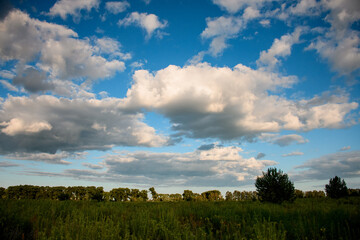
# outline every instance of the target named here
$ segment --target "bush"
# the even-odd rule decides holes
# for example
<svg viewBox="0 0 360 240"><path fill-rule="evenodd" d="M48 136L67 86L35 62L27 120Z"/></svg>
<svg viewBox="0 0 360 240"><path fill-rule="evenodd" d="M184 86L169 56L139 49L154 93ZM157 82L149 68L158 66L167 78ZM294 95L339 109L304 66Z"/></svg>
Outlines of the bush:
<svg viewBox="0 0 360 240"><path fill-rule="evenodd" d="M328 197L335 198L339 198L344 197L348 195L348 192L346 184L344 180L341 180L341 178L337 176L334 176L336 177L330 179L328 184L325 185L325 190Z"/></svg>
<svg viewBox="0 0 360 240"><path fill-rule="evenodd" d="M289 179L287 174L284 174L280 169L279 171L275 168L269 168L266 173L263 172L263 177L257 177L255 184L260 201L266 201L276 203L281 203L284 201L293 201L295 198L295 191L293 183Z"/></svg>

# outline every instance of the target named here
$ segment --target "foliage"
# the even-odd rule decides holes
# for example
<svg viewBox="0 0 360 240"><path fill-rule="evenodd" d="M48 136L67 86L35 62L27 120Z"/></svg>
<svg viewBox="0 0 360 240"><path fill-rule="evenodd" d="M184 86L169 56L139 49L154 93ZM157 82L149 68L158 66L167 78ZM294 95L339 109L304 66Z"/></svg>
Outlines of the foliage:
<svg viewBox="0 0 360 240"><path fill-rule="evenodd" d="M324 198L325 196L325 195L324 191L318 191L315 190L311 191L306 191L304 195L305 195L305 198Z"/></svg>
<svg viewBox="0 0 360 240"><path fill-rule="evenodd" d="M199 202L190 201L172 202L118 202L35 200L0 200L0 239L142 239L266 239L289 239L293 240L302 239L357 239L360 234L360 198L354 197L346 199L332 199L328 198L310 199L297 199L293 204L285 203L281 205L248 201L229 201L213 202L209 201Z"/></svg>
<svg viewBox="0 0 360 240"><path fill-rule="evenodd" d="M341 180L341 178L337 176L334 176L336 177L330 179L328 184L325 185L325 190L328 197L335 198L339 198L344 197L348 195L348 192L346 184L344 180Z"/></svg>
<svg viewBox="0 0 360 240"><path fill-rule="evenodd" d="M281 203L284 201L293 201L295 198L295 191L293 183L289 180L287 174L284 174L280 169L279 171L275 168L269 168L266 173L263 172L263 177L257 177L255 184L257 191L259 197L261 201L266 201L276 203Z"/></svg>

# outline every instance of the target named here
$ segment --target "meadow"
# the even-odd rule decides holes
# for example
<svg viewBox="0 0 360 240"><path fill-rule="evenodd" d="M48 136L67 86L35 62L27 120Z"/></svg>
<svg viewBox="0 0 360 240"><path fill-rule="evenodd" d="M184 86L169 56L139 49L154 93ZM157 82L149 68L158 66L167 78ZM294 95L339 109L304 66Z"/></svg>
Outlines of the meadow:
<svg viewBox="0 0 360 240"><path fill-rule="evenodd" d="M136 202L84 201L32 200L28 199L18 200L0 199L0 239L159 239L292 239L359 239L360 233L360 197L350 197L341 199L317 198L309 198L297 199L292 203L285 202L281 204L263 203L256 201L207 201L197 202L193 201L165 202Z"/></svg>

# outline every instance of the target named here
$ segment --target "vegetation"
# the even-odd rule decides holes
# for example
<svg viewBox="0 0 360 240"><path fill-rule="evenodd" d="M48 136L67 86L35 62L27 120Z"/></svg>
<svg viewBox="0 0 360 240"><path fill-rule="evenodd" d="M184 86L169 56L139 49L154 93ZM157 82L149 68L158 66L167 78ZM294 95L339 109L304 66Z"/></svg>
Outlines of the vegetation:
<svg viewBox="0 0 360 240"><path fill-rule="evenodd" d="M255 184L257 191L259 197L261 201L266 201L276 203L281 203L284 201L293 201L295 198L295 189L293 183L289 180L288 176L281 171L274 168L269 168L265 174L263 171L263 176L257 178Z"/></svg>
<svg viewBox="0 0 360 240"><path fill-rule="evenodd" d="M348 195L348 190L346 184L344 180L341 180L341 178L337 176L334 176L336 177L330 179L328 184L325 185L325 189L327 196L331 197L332 198L339 198L344 197Z"/></svg>
<svg viewBox="0 0 360 240"><path fill-rule="evenodd" d="M275 169L270 169L260 177L256 181L257 192L251 191L242 191L226 192L224 199L220 191L216 190L207 191L200 194L194 193L190 190L184 190L183 194L165 194L157 193L153 187L148 190L121 188L115 188L106 193L102 187L43 187L27 185L13 186L6 188L0 188L0 239L141 239L357 239L360 234L360 189L347 189L344 181L337 177L330 179L330 183L326 187L327 198L323 191L307 191L295 190L287 175ZM344 189L346 187L346 198L339 199L339 196L345 196ZM148 192L153 197L148 199Z"/></svg>
<svg viewBox="0 0 360 240"><path fill-rule="evenodd" d="M360 197L352 197L345 199L318 198L310 199L298 199L293 203L274 204L255 201L210 201L196 202L190 201L168 202L120 202L33 200L0 200L0 239L142 239L299 239L357 239L360 234Z"/></svg>

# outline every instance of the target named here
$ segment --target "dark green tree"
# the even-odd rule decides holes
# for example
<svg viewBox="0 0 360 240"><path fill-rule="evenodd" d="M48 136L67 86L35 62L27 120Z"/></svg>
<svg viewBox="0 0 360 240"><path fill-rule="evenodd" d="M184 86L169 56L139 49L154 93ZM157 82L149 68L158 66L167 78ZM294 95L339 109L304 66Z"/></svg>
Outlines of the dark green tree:
<svg viewBox="0 0 360 240"><path fill-rule="evenodd" d="M339 198L344 197L348 195L348 192L346 184L344 180L341 180L341 178L337 176L334 176L336 177L330 179L328 184L325 185L325 190L328 197L335 198Z"/></svg>
<svg viewBox="0 0 360 240"><path fill-rule="evenodd" d="M264 201L276 203L281 203L284 201L293 201L295 198L295 189L293 183L289 180L288 175L283 173L282 171L275 168L269 168L266 173L264 171L262 177L257 177L255 184L257 191L258 196L261 201Z"/></svg>

